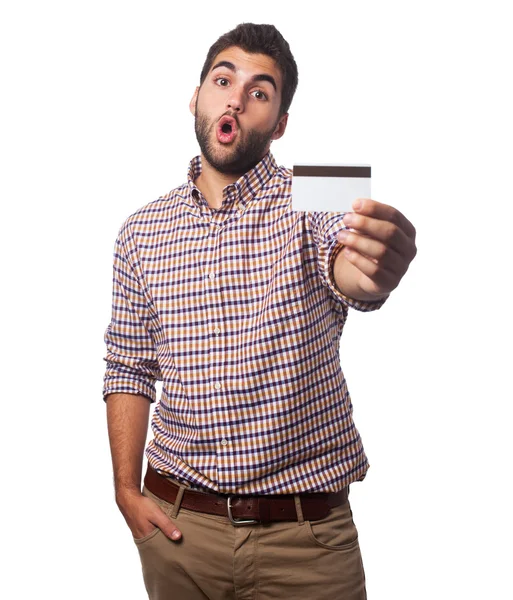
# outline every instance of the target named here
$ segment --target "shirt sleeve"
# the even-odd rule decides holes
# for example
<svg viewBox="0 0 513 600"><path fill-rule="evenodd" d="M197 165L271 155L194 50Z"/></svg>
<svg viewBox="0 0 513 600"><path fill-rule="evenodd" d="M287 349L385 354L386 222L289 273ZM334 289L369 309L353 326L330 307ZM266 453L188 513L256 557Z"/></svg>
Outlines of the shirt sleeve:
<svg viewBox="0 0 513 600"><path fill-rule="evenodd" d="M336 212L308 212L307 215L312 231L313 238L317 248L318 254L318 271L322 284L328 288L336 300L345 305L360 311L367 312L377 310L384 304L388 297L383 298L375 301L366 301L353 299L343 294L338 288L335 281L333 270L336 257L343 247L337 239L336 236L339 231L347 228L343 222L344 213Z"/></svg>
<svg viewBox="0 0 513 600"><path fill-rule="evenodd" d="M151 316L142 285L135 273L132 261L136 259L136 250L126 222L121 229L115 243L114 254L112 300L112 319L105 332L104 338L107 348L105 360L107 364L103 384L103 400L109 393L129 393L145 395L151 402L156 402L156 390L155 381L162 379L157 357L154 340L151 334Z"/></svg>

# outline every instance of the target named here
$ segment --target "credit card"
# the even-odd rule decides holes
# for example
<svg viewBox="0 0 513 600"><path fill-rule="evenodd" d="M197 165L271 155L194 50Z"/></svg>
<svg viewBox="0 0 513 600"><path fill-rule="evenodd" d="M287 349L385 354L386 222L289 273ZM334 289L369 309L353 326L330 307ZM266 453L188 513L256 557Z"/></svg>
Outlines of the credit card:
<svg viewBox="0 0 513 600"><path fill-rule="evenodd" d="M352 165L346 164L301 164L293 164L292 193L292 210L296 211L319 212L352 212L352 203L358 198L371 198L371 165L357 164Z"/></svg>

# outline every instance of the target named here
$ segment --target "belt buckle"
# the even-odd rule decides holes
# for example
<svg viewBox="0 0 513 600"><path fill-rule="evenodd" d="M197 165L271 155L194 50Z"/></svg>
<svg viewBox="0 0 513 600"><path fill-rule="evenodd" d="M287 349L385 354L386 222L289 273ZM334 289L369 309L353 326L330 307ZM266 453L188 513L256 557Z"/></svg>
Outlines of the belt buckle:
<svg viewBox="0 0 513 600"><path fill-rule="evenodd" d="M227 507L228 515L229 519L233 525L238 526L252 524L258 524L260 521L253 519L235 519L232 514L232 506L231 504L232 500L235 496L230 494L227 499Z"/></svg>

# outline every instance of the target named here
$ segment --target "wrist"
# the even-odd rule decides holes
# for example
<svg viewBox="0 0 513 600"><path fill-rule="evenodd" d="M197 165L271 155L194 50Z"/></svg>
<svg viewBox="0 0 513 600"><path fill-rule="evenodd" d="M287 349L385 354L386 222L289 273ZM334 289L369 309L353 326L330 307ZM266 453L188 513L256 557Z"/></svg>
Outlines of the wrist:
<svg viewBox="0 0 513 600"><path fill-rule="evenodd" d="M116 491L116 502L119 508L125 507L129 502L135 498L138 498L142 496L141 489L135 486L124 486Z"/></svg>

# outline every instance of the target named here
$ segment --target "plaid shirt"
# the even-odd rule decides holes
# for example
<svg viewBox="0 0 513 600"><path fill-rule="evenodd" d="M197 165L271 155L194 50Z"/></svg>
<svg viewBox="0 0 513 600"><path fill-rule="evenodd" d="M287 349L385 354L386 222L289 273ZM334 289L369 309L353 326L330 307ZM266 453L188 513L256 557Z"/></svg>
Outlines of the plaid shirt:
<svg viewBox="0 0 513 600"><path fill-rule="evenodd" d="M263 494L336 491L354 481L363 480L369 464L352 417L352 403L340 364L339 343L349 306L364 311L379 309L385 300L371 303L353 300L341 294L334 283L333 262L341 247L334 236L343 226L341 213L291 211L292 170L277 165L270 151L255 167L224 189L222 207L212 210L194 182L201 171L201 155L190 160L187 182L128 216L118 233L114 253L112 319L104 335L107 349L103 396L115 392L141 394L156 402L155 380L163 381L160 401L155 405L151 425L154 437L145 449L149 464L163 474L199 488L222 493Z"/></svg>

